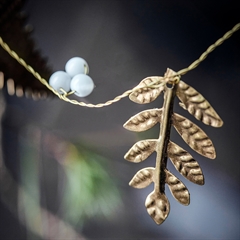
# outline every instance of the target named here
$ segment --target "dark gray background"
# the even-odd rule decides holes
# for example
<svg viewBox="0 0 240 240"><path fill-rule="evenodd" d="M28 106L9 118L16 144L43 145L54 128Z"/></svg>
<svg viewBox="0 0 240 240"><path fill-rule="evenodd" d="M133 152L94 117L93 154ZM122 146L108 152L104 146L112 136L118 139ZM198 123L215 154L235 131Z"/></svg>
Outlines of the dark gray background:
<svg viewBox="0 0 240 240"><path fill-rule="evenodd" d="M123 157L126 152L139 138L134 133L124 130L122 126L128 118L142 110L162 106L162 98L148 105L138 105L126 99L103 109L91 109L75 106L56 99L36 102L31 100L7 97L10 121L8 127L15 127L21 124L21 119L14 119L11 113L18 109L24 122L31 122L71 141L78 140L88 144L99 153L108 158L112 167L111 174L117 178L123 195L123 205L114 220L97 222L91 219L82 231L84 235L90 239L226 239L239 239L239 125L240 37L240 32L237 32L194 70L181 78L205 96L225 122L221 129L216 129L197 123L207 133L214 143L217 153L217 160L210 160L191 152L201 166L205 176L205 185L201 187L184 180L191 194L191 204L187 207L181 206L167 192L171 207L170 215L161 226L156 226L145 210L144 203L151 187L141 190L130 188L128 182L136 172L144 166L154 165L154 160L140 164L133 164L125 161ZM186 0L178 1L128 0L60 0L29 0L25 10L30 14L29 21L35 28L33 35L44 56L49 57L49 63L55 71L62 70L68 59L75 56L84 57L90 66L90 74L96 85L93 93L82 101L94 103L104 102L137 85L139 81L148 76L162 76L168 67L176 71L186 67L201 55L203 51L239 21L239 8L236 1L200 1ZM175 111L193 119L176 104ZM185 146L173 130L172 139ZM152 132L151 137L158 135Z"/></svg>

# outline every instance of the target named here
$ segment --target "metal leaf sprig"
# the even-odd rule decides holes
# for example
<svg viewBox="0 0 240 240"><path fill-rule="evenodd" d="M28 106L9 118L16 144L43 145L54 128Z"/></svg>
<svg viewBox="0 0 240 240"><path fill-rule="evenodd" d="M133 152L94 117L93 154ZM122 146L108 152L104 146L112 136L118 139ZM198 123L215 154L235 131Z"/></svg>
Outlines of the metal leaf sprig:
<svg viewBox="0 0 240 240"><path fill-rule="evenodd" d="M137 172L128 185L137 188L144 188L154 182L154 190L150 193L146 199L145 205L148 213L158 225L163 223L169 214L170 206L168 199L165 194L165 184L167 184L174 198L183 205L188 205L190 202L190 195L188 190L182 182L167 169L167 160L169 158L176 169L186 178L195 184L204 185L204 177L201 169L197 161L185 150L170 140L170 134L172 124L185 142L194 150L207 158L214 159L216 155L213 144L204 131L192 122L179 114L173 112L174 99L176 95L180 101L180 105L197 119L208 125L215 127L221 127L224 123L205 98L193 88L179 79L173 70L167 69L164 78L166 81L157 88L149 88L149 84L159 77L149 77L142 80L138 86L147 86L134 92L128 97L133 101L140 104L149 103L156 99L163 91L164 99L163 107L159 109L157 108L143 111L130 118L124 125L125 128L131 131L141 132L149 129L158 123L161 125L158 139L153 139L141 140L134 144L124 157L128 161L136 163L144 161L155 151L157 152L155 169L152 167L144 168Z"/></svg>

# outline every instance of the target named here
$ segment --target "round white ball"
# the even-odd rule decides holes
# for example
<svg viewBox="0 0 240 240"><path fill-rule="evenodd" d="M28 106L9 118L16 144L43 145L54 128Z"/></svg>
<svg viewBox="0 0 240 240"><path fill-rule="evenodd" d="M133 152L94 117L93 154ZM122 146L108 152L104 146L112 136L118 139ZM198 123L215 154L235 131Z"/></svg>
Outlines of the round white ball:
<svg viewBox="0 0 240 240"><path fill-rule="evenodd" d="M65 71L72 77L76 76L78 74L88 74L89 70L89 68L87 62L82 58L78 57L74 57L69 60L68 61L65 66Z"/></svg>
<svg viewBox="0 0 240 240"><path fill-rule="evenodd" d="M93 91L94 87L94 83L92 79L87 75L83 74L79 74L72 78L71 82L70 87L72 91L76 91L73 93L80 97L85 97L87 96Z"/></svg>
<svg viewBox="0 0 240 240"><path fill-rule="evenodd" d="M61 87L64 91L69 92L70 88L71 76L67 73L63 71L58 71L54 73L53 73L50 78L49 81L49 85L61 94L63 93L60 89Z"/></svg>

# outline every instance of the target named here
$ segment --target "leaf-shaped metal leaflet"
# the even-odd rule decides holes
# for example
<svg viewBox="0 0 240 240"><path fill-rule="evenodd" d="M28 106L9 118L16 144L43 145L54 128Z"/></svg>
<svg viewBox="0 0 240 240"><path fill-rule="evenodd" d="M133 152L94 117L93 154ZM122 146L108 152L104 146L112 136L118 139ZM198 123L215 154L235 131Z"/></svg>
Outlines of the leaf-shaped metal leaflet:
<svg viewBox="0 0 240 240"><path fill-rule="evenodd" d="M153 191L148 196L145 202L145 205L147 209L148 213L157 224L160 224L164 222L168 215L170 210L170 207L169 202L165 194Z"/></svg>
<svg viewBox="0 0 240 240"><path fill-rule="evenodd" d="M140 162L144 161L147 157L151 155L156 148L157 140L151 139L147 140L143 140L139 141L133 145L131 149L125 154L124 158L129 161L137 163Z"/></svg>
<svg viewBox="0 0 240 240"><path fill-rule="evenodd" d="M151 184L153 182L154 172L155 168L151 167L147 168L142 169L136 173L132 179L129 183L129 185L135 188L144 188Z"/></svg>
<svg viewBox="0 0 240 240"><path fill-rule="evenodd" d="M175 176L172 173L165 169L166 177L166 183L167 183L172 194L177 201L184 205L189 205L190 201L190 195L188 190L184 184Z"/></svg>
<svg viewBox="0 0 240 240"><path fill-rule="evenodd" d="M182 103L180 103L180 106L189 111L190 115L191 114L197 119L208 125L215 127L220 127L224 124L222 120L212 107L208 101L198 92L193 88L184 82L180 81L177 86L177 91L176 93L178 97Z"/></svg>
<svg viewBox="0 0 240 240"><path fill-rule="evenodd" d="M152 109L143 111L137 114L132 117L123 125L124 127L125 128L131 131L134 131L139 132L147 130L154 126L154 125L160 121L162 113L162 109L159 109L155 108L157 109Z"/></svg>
<svg viewBox="0 0 240 240"><path fill-rule="evenodd" d="M176 144L170 141L169 140L167 152L168 150L168 156L177 170L186 178L192 182L201 185L205 184L204 183L204 177L201 169L197 161L193 159L193 157L185 150L180 147Z"/></svg>
<svg viewBox="0 0 240 240"><path fill-rule="evenodd" d="M211 159L215 159L216 155L215 149L212 142L208 137L205 132L189 120L178 114L174 113L172 116L172 122L175 128L182 137L185 142L194 150L200 154Z"/></svg>
<svg viewBox="0 0 240 240"><path fill-rule="evenodd" d="M133 92L129 95L130 100L139 104L144 104L149 103L155 100L160 94L164 89L164 86L160 86L159 88L155 88L147 87L150 83L155 82L158 84L157 82L159 82L162 78L163 77L154 76L152 77L148 77L142 80L137 87L143 87Z"/></svg>

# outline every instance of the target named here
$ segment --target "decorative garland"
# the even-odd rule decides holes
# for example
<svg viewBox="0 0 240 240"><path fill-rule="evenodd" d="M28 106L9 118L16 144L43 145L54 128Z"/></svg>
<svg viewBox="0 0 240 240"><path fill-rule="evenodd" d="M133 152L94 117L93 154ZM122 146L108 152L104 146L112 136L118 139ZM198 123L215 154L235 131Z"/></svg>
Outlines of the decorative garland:
<svg viewBox="0 0 240 240"><path fill-rule="evenodd" d="M192 87L180 80L180 77L198 66L215 48L219 46L235 32L240 29L240 22L213 44L195 61L187 67L177 72L168 69L163 77L156 76L143 79L136 87L104 103L94 104L88 104L74 100L69 99L67 96L78 91L76 90L70 91L59 87L58 83L51 83L51 85L43 78L15 52L13 52L0 36L0 45L15 59L39 80L43 84L61 99L72 104L93 108L98 108L110 105L128 96L133 101L140 104L153 102L163 91L164 95L164 100L163 107L143 111L130 118L124 125L125 129L138 132L148 130L156 124L160 122L161 127L158 139L152 139L142 140L133 145L124 157L128 161L137 163L143 161L147 158L155 151L157 152L156 163L155 168L151 167L145 168L137 172L130 182L130 186L137 188L143 188L154 182L154 191L149 194L146 200L145 205L149 214L157 224L163 223L169 214L170 206L168 200L165 194L165 183L169 186L171 192L175 199L184 205L190 204L190 195L184 184L167 169L167 162L168 157L177 170L186 178L194 183L200 185L204 185L204 177L201 169L199 165L187 151L170 141L170 133L172 125L191 148L200 154L211 159L216 158L216 153L212 142L203 130L189 120L182 116L173 112L174 97L176 96L180 99L180 106L186 110L196 118L204 123L213 127L221 127L224 123L205 98ZM87 76L88 70L88 66L84 61L80 60L84 68L83 72L74 73L69 79L69 85L78 74ZM66 74L70 74L66 66Z"/></svg>
<svg viewBox="0 0 240 240"><path fill-rule="evenodd" d="M119 101L123 98L127 97L132 93L147 87L148 88L158 88L166 84L170 80L165 77L156 77L153 82L149 83L144 86L138 86L132 89L126 91L113 99L108 101L104 103L93 104L89 104L69 99L67 93L61 95L59 92L49 85L48 81L41 77L41 75L37 72L20 57L19 57L17 53L10 49L10 47L3 40L0 35L0 44L4 50L5 50L16 60L28 71L33 74L33 76L37 79L50 90L61 99L72 104L92 108L99 108L107 106ZM213 44L209 46L205 52L201 54L201 56L191 64L187 67L177 72L176 72L175 76L181 76L194 69L203 61L204 61L209 54L217 47L221 45L224 41L231 37L233 33L240 29L240 23L237 23L231 30L227 32L219 39Z"/></svg>

